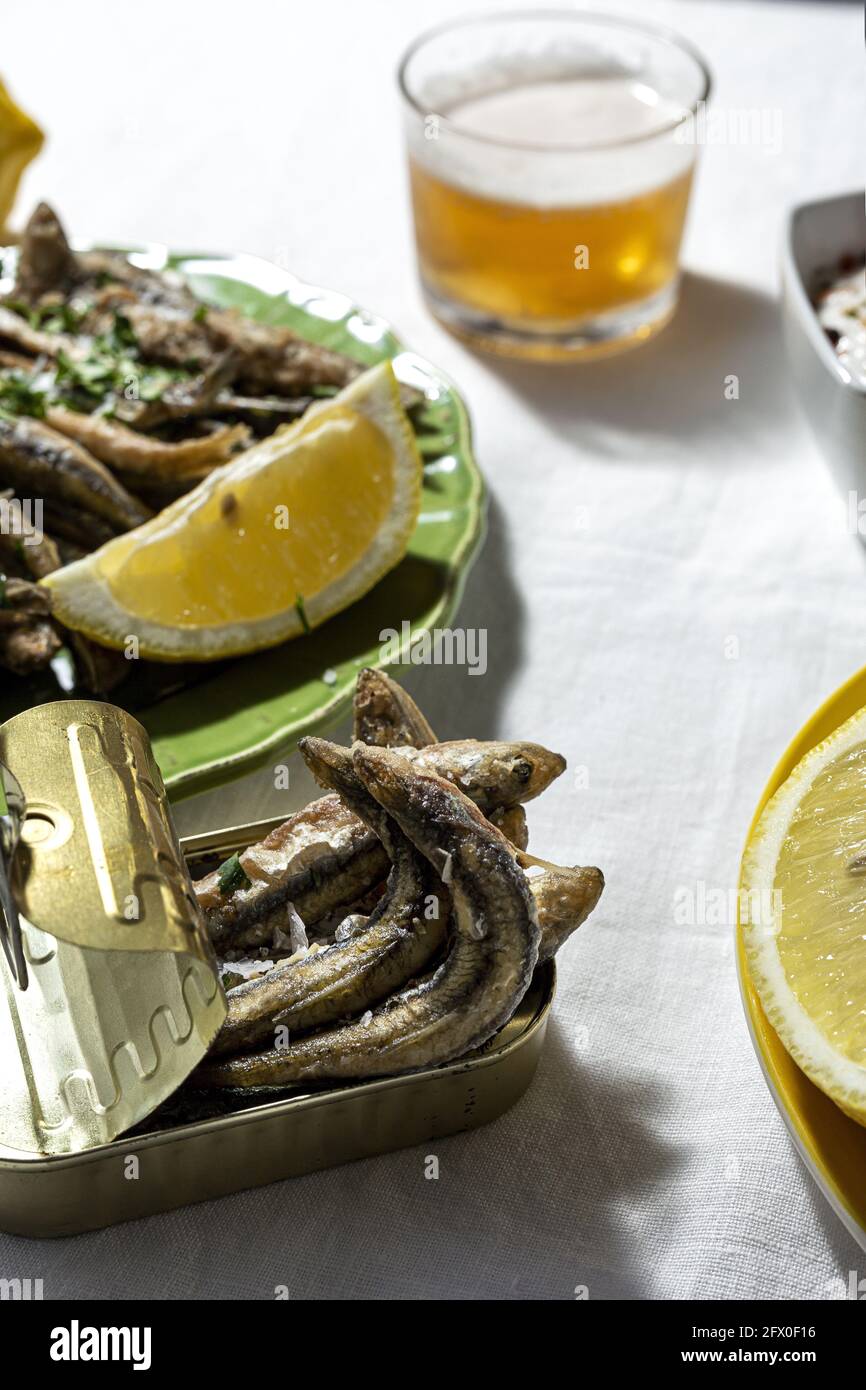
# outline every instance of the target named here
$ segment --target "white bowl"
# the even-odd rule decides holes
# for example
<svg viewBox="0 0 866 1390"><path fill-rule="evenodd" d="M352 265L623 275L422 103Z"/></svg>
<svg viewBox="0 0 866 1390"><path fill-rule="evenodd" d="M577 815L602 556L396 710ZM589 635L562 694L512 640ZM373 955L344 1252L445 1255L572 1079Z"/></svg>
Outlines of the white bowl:
<svg viewBox="0 0 866 1390"><path fill-rule="evenodd" d="M821 326L810 298L818 277L834 267L845 254L862 256L866 247L866 213L862 191L801 205L790 213L784 240L782 262L783 323L786 347L800 399L837 482L851 504L855 532L864 535L859 523L859 499L866 499L866 387L853 382Z"/></svg>

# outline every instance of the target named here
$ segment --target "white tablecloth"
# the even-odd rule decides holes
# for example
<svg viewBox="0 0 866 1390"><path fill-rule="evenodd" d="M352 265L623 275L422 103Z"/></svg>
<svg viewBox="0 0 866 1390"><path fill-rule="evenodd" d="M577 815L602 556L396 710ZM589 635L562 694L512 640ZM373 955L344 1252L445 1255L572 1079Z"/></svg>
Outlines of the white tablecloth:
<svg viewBox="0 0 866 1390"><path fill-rule="evenodd" d="M244 250L286 261L306 279L344 289L397 324L406 339L460 382L473 410L479 457L492 491L490 538L468 586L461 621L489 631L489 673L482 679L444 668L414 671L408 681L441 735L536 736L568 755L571 771L530 811L533 847L553 860L601 864L608 884L601 906L561 958L559 991L540 1072L526 1098L494 1126L439 1144L440 1181L425 1181L422 1150L410 1150L86 1237L48 1244L0 1237L0 1274L44 1278L46 1297L269 1298L281 1283L297 1298L568 1298L583 1284L593 1297L838 1297L864 1261L796 1158L752 1053L737 991L730 925L677 925L674 894L736 886L740 848L758 795L779 752L819 701L864 661L864 558L791 393L781 355L775 299L780 225L790 203L858 186L862 119L861 18L858 6L698 3L631 5L682 28L710 57L719 106L782 112L782 149L712 147L703 154L685 252L688 275L678 318L657 342L627 357L569 372L508 365L472 355L440 330L423 309L414 279L393 74L400 48L417 31L464 8L457 0L384 0L184 5L153 0L141 14L90 1L39 6L6 0L2 74L52 137L26 181L19 209L48 196L79 235ZM260 808L260 790L223 794L220 818ZM725 400L724 377L739 375L740 400Z"/></svg>

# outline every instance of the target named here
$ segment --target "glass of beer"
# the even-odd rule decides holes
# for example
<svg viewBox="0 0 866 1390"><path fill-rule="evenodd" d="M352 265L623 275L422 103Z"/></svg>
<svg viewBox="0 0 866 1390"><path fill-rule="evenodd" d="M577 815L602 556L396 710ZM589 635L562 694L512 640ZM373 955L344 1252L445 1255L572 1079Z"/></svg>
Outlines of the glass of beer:
<svg viewBox="0 0 866 1390"><path fill-rule="evenodd" d="M696 157L696 119L708 97L710 79L703 61L688 43L670 31L625 20L575 12L538 11L460 20L421 36L406 53L398 75L402 94L420 279L430 309L445 326L470 343L509 355L550 360L605 354L647 340L669 320L677 303L680 247Z"/></svg>

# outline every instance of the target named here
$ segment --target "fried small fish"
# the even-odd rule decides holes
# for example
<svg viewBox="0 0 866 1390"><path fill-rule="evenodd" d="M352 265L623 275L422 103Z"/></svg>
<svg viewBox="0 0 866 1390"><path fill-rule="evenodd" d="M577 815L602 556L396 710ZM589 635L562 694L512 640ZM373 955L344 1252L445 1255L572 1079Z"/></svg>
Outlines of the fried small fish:
<svg viewBox="0 0 866 1390"><path fill-rule="evenodd" d="M355 902L388 872L388 857L378 837L334 795L330 794L309 804L239 856L239 866L247 881L227 894L221 890L222 874L219 870L194 883L196 898L204 910L210 938L218 950L261 944L270 941L276 928L284 928L289 902L308 926Z"/></svg>
<svg viewBox="0 0 866 1390"><path fill-rule="evenodd" d="M85 447L93 457L119 473L149 481L164 479L194 481L202 478L216 467L228 461L235 452L249 442L249 431L244 425L222 426L210 434L170 443L138 432L117 421L102 416L85 414L59 406L52 406L45 412L48 425Z"/></svg>
<svg viewBox="0 0 866 1390"><path fill-rule="evenodd" d="M94 287L122 287L131 293L137 303L157 307L166 312L173 312L180 316L194 316L200 304L181 274L170 269L156 269L137 266L120 251L96 250L75 254L74 277L80 292ZM123 295L124 301L130 302L128 295Z"/></svg>
<svg viewBox="0 0 866 1390"><path fill-rule="evenodd" d="M60 567L62 563L59 549L54 541L47 535L34 530L25 543L17 535L6 535L0 532L0 570L10 574L9 564L17 566L32 578L38 580Z"/></svg>
<svg viewBox="0 0 866 1390"><path fill-rule="evenodd" d="M0 606L0 628L9 629L26 625L34 617L50 616L51 610L50 598L45 590L26 579L18 577L9 577L5 582L2 593L3 602Z"/></svg>
<svg viewBox="0 0 866 1390"><path fill-rule="evenodd" d="M215 355L201 372L170 382L155 400L146 401L141 399L128 401L123 397L116 400L115 415L118 420L141 430L151 429L164 424L219 412L220 402L237 371L237 355L230 351Z"/></svg>
<svg viewBox="0 0 866 1390"><path fill-rule="evenodd" d="M40 421L24 416L16 418L0 415L0 476L28 495L69 503L106 520L117 530L126 531L147 521L149 513L112 475L104 466L77 443Z"/></svg>
<svg viewBox="0 0 866 1390"><path fill-rule="evenodd" d="M528 843L528 828L525 810L521 804L510 807L502 808L488 812L488 818L493 825L503 833L516 849L526 851Z"/></svg>
<svg viewBox="0 0 866 1390"><path fill-rule="evenodd" d="M61 642L50 620L50 602L46 593L28 580L15 577L6 580L0 612L0 665L18 675L27 675L45 668L60 649Z"/></svg>
<svg viewBox="0 0 866 1390"><path fill-rule="evenodd" d="M299 744L305 760L320 783L336 790L349 808L370 827L382 843L392 864L384 894L365 923L346 939L303 957L280 962L265 974L233 988L227 995L228 1015L213 1045L214 1055L233 1054L273 1040L275 1026L285 1027L292 1036L355 1014L377 1004L427 967L445 939L447 901L434 873L365 788L354 769L351 752L320 739L306 738Z"/></svg>
<svg viewBox="0 0 866 1390"><path fill-rule="evenodd" d="M523 868L541 866L541 871L529 877L529 885L536 903L541 931L541 939L538 960L539 964L551 958L594 910L604 889L604 876L599 868L575 866L571 868L554 865L519 853L516 858Z"/></svg>
<svg viewBox="0 0 866 1390"><path fill-rule="evenodd" d="M343 354L301 338L286 327L255 322L230 309L209 309L201 319L215 348L235 350L240 360L238 379L258 391L271 390L290 396L301 394L311 386L331 385L339 388L348 385L363 369L362 364Z"/></svg>
<svg viewBox="0 0 866 1390"><path fill-rule="evenodd" d="M54 500L47 496L44 501L44 522L46 527L60 542L77 550L84 555L114 538L118 530L104 518L82 508L73 506L61 498ZM68 563L75 555L66 555L63 563Z"/></svg>
<svg viewBox="0 0 866 1390"><path fill-rule="evenodd" d="M384 747L405 746L420 748L438 742L435 733L415 702L401 686L384 672L364 667L357 677L353 703L353 738L368 745Z"/></svg>
<svg viewBox="0 0 866 1390"><path fill-rule="evenodd" d="M216 345L202 322L192 312L162 307L157 303L136 303L126 306L124 314L131 328L139 351L145 360L176 368L189 369L191 365L204 371L213 365L214 358L222 354L222 345Z"/></svg>
<svg viewBox="0 0 866 1390"><path fill-rule="evenodd" d="M239 856L239 863L249 882L224 895L219 870L196 883L196 895L204 910L211 938L218 950L259 944L271 938L275 927L284 925L287 902L291 903L309 926L343 906L349 906L385 877L388 859L376 835L334 796L322 798L294 815L262 841ZM535 743L461 741L438 744L419 750L404 747L393 752L419 771L430 771L454 783L486 812L522 803L540 794L565 767L564 759Z"/></svg>
<svg viewBox="0 0 866 1390"><path fill-rule="evenodd" d="M385 673L371 668L363 668L358 675L353 701L353 739L374 746L390 747L403 746L422 748L438 742L434 731L416 703L400 685ZM525 812L520 804L489 811L488 818L518 849L527 850L528 830Z"/></svg>
<svg viewBox="0 0 866 1390"><path fill-rule="evenodd" d="M12 299L33 305L47 293L57 291L65 292L76 280L75 258L58 217L48 204L40 202L30 217L24 231L18 256L16 278Z"/></svg>
<svg viewBox="0 0 866 1390"><path fill-rule="evenodd" d="M290 1085L398 1074L448 1062L485 1042L510 1017L528 987L537 960L540 937L537 913L527 880L506 840L452 784L407 762L397 751L354 745L353 763L365 786L429 863L444 875L452 902L451 938L446 957L432 975L349 1024L325 1030L281 1048L204 1064L195 1079L204 1086Z"/></svg>
<svg viewBox="0 0 866 1390"><path fill-rule="evenodd" d="M104 648L75 632L64 633L67 643L75 653L81 678L87 689L95 695L106 695L118 686L130 673L130 665L121 653ZM77 556L61 552L61 546L44 531L39 538L33 536L23 545L15 538L0 536L0 570L11 560L23 567L35 580L41 579ZM13 644L12 660L28 661L31 670L41 669L49 663L61 646L61 639L51 625L43 622L38 631L34 630L28 642ZM48 611L51 604L46 590L39 588L35 591Z"/></svg>
<svg viewBox="0 0 866 1390"><path fill-rule="evenodd" d="M86 351L82 341L69 334L48 332L34 327L23 316L0 303L0 341L12 344L26 354L54 359L62 353L73 359L82 359Z"/></svg>
<svg viewBox="0 0 866 1390"><path fill-rule="evenodd" d="M16 675L26 676L45 669L60 649L61 641L52 624L44 620L35 619L26 625L8 629L0 628L0 665Z"/></svg>
<svg viewBox="0 0 866 1390"><path fill-rule="evenodd" d="M566 759L536 743L527 741L482 741L469 739L446 741L422 748L397 747L394 754L413 763L419 771L431 771L452 782L462 790L485 812L524 804L540 795L566 768Z"/></svg>

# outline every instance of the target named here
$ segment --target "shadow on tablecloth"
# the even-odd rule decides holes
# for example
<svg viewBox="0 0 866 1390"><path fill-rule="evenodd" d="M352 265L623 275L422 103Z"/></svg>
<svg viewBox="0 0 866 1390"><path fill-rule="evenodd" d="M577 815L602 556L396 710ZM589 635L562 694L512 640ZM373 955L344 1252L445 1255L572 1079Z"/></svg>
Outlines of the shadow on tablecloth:
<svg viewBox="0 0 866 1390"><path fill-rule="evenodd" d="M501 711L509 685L522 668L525 605L513 578L511 558L512 539L495 491L495 477L488 476L488 525L486 542L472 570L453 628L472 629L483 636L486 670L473 675L467 667L403 666L389 668L419 703L439 738L541 738L539 730L507 730L501 726Z"/></svg>
<svg viewBox="0 0 866 1390"><path fill-rule="evenodd" d="M777 302L767 294L733 283L687 272L684 276L679 307L670 325L647 344L604 360L563 365L524 363L475 354L478 361L503 379L538 415L546 428L602 457L634 459L635 437L641 441L641 457L650 462L656 457L702 466L742 467L743 451L737 447L737 439L748 440L747 466L761 466L761 441L773 436L773 456L778 457L779 433L797 430L795 397L788 376ZM730 377L737 377L737 398L726 397Z"/></svg>

